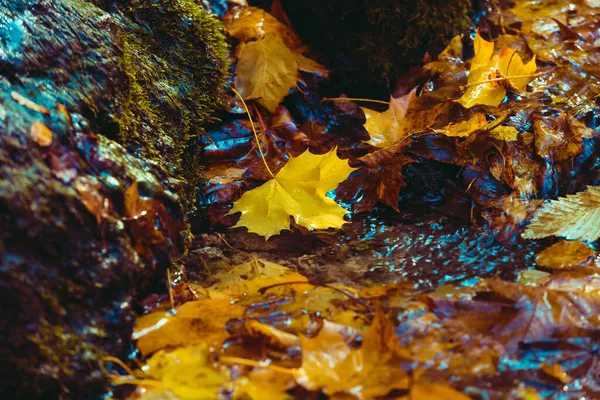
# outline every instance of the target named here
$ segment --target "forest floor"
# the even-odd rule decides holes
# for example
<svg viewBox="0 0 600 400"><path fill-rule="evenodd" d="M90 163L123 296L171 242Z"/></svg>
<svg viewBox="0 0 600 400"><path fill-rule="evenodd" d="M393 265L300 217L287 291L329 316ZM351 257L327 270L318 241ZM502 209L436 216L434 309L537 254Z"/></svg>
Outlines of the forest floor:
<svg viewBox="0 0 600 400"><path fill-rule="evenodd" d="M131 399L493 399L565 399L600 398L600 263L595 244L600 236L600 175L597 121L600 71L600 3L593 1L525 1L488 10L471 36L455 37L437 58L426 57L423 67L400 79L390 102L322 98L318 87L329 71L303 54L304 48L278 9L272 14L246 6L225 16L236 62L234 85L241 97L231 94L231 107L219 125L212 128L205 144L207 185L199 192L203 207L194 225L209 232L195 237L189 253L169 278L169 294L152 296L144 303L147 313L137 321L133 335L137 348L131 359L140 366L114 378L117 385L137 385Z"/></svg>

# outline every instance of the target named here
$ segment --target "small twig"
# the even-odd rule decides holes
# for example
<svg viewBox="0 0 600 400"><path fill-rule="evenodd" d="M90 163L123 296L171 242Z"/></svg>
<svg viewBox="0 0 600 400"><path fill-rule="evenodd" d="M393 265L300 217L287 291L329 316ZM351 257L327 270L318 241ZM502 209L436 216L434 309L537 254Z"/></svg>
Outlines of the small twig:
<svg viewBox="0 0 600 400"><path fill-rule="evenodd" d="M367 102L390 105L390 102L378 100L369 99L365 98L345 98L339 97L337 98L324 98L321 100L326 101L356 101Z"/></svg>
<svg viewBox="0 0 600 400"><path fill-rule="evenodd" d="M134 373L124 362L117 358L112 356L104 356L103 358L102 356L102 361L112 362L118 365L124 370L125 370L127 374L132 376L135 374Z"/></svg>

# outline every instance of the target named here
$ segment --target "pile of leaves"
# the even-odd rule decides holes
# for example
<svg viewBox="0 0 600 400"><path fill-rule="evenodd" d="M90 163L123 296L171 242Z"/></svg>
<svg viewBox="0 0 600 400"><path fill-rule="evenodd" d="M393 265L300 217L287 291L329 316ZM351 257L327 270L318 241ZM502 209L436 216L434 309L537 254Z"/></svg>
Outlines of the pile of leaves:
<svg viewBox="0 0 600 400"><path fill-rule="evenodd" d="M455 37L435 60L427 56L423 67L401 81L390 101L319 97L319 84L330 72L311 58L277 6L272 14L253 7L234 8L225 18L236 63L233 83L238 92L222 124L212 130L204 149L207 183L201 194L209 228L233 227L247 236L268 239L286 229L309 237L328 228L341 228L348 212L367 213L380 206L397 213L409 202L428 202L413 195L407 181L425 165L452 172L435 210L463 218L495 234L496 240L514 243L553 236L571 239L555 243L537 256L538 270L522 270L516 283L496 276L478 280L474 285L442 286L429 292L406 280L375 287L326 283L250 254L246 263L221 269L200 283L177 279L171 286L170 296L137 321L134 337L143 361L140 368L116 379L116 383L137 385L132 399L277 399L281 398L388 399L561 399L600 396L599 346L600 284L594 241L600 237L600 170L597 163L600 22L596 0L578 0L570 3L526 0L514 4L501 2L482 17L474 34Z"/></svg>

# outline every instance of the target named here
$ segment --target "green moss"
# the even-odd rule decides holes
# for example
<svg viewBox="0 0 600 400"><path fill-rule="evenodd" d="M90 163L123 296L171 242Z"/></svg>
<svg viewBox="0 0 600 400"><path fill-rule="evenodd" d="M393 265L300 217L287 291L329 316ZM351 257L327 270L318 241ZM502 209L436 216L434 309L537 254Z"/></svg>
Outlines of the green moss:
<svg viewBox="0 0 600 400"><path fill-rule="evenodd" d="M118 122L120 139L133 152L154 160L167 160L169 172L176 176L182 176L192 185L199 181L198 152L190 145L203 131L202 125L211 122L213 110L223 106L223 96L228 67L226 43L220 22L205 12L202 7L191 0L167 0L157 1L133 0L119 10L137 24L128 27L122 39L123 54L121 64L128 81L128 89L118 101Z"/></svg>
<svg viewBox="0 0 600 400"><path fill-rule="evenodd" d="M469 27L471 23L469 14L471 7L471 0L333 0L326 3L316 0L282 0L283 5L299 35L322 55L326 64L335 71L332 77L335 85L352 94L369 94L369 88L375 86L393 88L397 77L420 63L425 53L434 54L442 49L452 37Z"/></svg>

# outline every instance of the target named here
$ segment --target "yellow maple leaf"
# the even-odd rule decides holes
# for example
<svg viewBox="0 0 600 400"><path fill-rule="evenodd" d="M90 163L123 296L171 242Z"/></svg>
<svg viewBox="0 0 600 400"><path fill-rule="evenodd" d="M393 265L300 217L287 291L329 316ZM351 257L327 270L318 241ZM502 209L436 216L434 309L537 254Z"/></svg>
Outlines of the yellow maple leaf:
<svg viewBox="0 0 600 400"><path fill-rule="evenodd" d="M241 212L241 217L235 227L247 227L249 232L253 232L265 237L265 240L285 229L289 229L290 225L289 217L293 216L297 224L312 229L340 228L345 222L343 218L347 211L330 198L326 197L327 192L336 188L341 181L345 180L354 169L349 166L347 161L338 159L335 148L324 155L314 155L307 150L298 157L292 157L288 163L277 173L275 177L261 186L246 192L234 205L229 214Z"/></svg>
<svg viewBox="0 0 600 400"><path fill-rule="evenodd" d="M477 34L474 41L475 57L471 60L467 89L461 98L456 101L466 108L470 108L476 105L484 105L497 106L505 99L507 86L518 93L524 92L527 84L531 81L536 70L535 55L526 65L516 50L506 47L497 55L493 56L494 48L494 43L485 41Z"/></svg>

